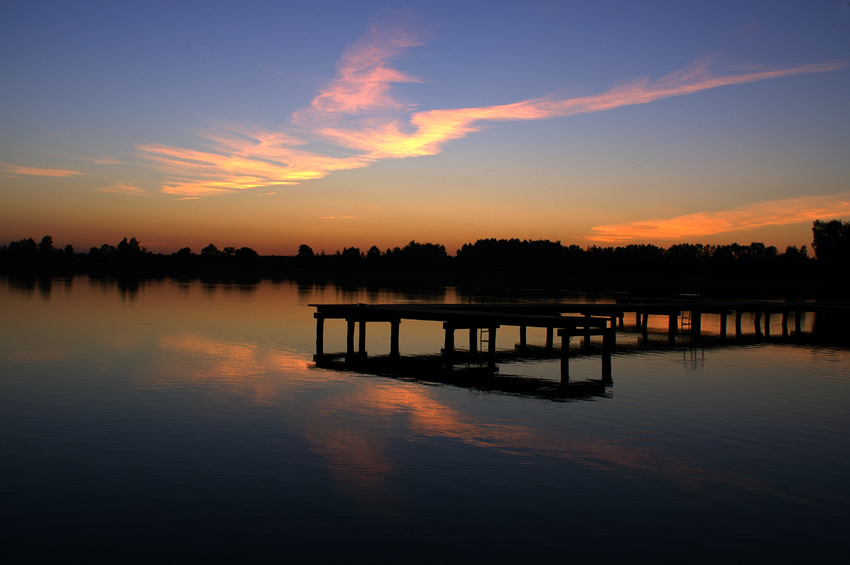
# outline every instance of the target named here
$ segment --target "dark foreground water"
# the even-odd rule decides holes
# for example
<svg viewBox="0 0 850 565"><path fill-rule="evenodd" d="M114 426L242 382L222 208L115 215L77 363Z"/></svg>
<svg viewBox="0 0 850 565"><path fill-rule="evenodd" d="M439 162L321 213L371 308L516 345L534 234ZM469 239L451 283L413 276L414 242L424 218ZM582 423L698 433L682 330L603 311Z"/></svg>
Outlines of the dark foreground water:
<svg viewBox="0 0 850 565"><path fill-rule="evenodd" d="M0 557L5 562L424 562L765 562L842 561L850 547L850 354L840 347L774 341L688 344L667 348L665 334L649 337L657 346L635 349L638 337L627 332L617 337L622 348L613 357L613 385L583 397L551 399L315 368L315 327L309 302L457 301L454 291L418 296L266 282L247 287L166 281L132 286L78 278L36 282L0 279ZM439 324L402 322L402 354L438 353L443 339ZM559 380L557 359L503 363L500 377ZM573 380L596 379L600 374L600 357L575 355L570 366ZM370 354L388 352L389 328L375 324L366 342ZM325 350L344 349L344 323L326 322ZM511 351L518 337L507 327L499 335L498 348ZM529 330L529 341L544 339Z"/></svg>

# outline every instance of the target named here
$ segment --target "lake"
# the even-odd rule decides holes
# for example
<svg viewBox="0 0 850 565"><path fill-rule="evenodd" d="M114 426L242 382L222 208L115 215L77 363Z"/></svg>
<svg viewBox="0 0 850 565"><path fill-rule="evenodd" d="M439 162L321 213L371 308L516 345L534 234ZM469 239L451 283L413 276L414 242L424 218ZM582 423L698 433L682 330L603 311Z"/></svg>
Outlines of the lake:
<svg viewBox="0 0 850 565"><path fill-rule="evenodd" d="M679 335L674 346L666 344L667 319L651 322L649 344L627 326L611 361L613 383L587 394L546 397L499 391L499 379L559 381L558 358L508 359L486 386L460 386L440 379L393 377L316 367L314 303L462 302L468 298L453 288L421 293L267 281L247 286L159 280L130 283L77 277L64 279L0 279L0 535L7 562L263 562L276 561L415 562L587 562L591 561L786 562L836 560L850 549L850 349L794 338L711 340L715 319L702 321L708 338L698 343ZM438 322L401 322L400 351L406 357L439 354L444 335ZM600 379L600 356L591 354L571 358L572 379ZM367 352L379 355L389 352L389 327L369 326ZM326 321L325 351L345 349L345 322ZM518 337L507 327L498 336L499 351L512 352ZM562 294L557 300L607 300L611 297ZM545 337L529 328L529 342L542 343Z"/></svg>

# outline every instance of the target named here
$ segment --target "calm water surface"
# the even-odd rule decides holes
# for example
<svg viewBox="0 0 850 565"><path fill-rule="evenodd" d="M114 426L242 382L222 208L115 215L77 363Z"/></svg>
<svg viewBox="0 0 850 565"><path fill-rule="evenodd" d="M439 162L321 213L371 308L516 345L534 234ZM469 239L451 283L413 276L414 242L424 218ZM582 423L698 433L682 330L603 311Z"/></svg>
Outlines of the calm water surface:
<svg viewBox="0 0 850 565"><path fill-rule="evenodd" d="M628 560L719 562L837 560L850 549L850 353L844 348L772 341L718 347L712 342L635 349L636 335L624 332L612 361L614 384L599 395L557 400L315 368L315 324L309 302L462 301L453 289L421 295L266 282L250 286L155 281L129 287L112 282L76 278L35 282L0 278L0 550L15 561L245 562L343 560L350 562L574 562ZM444 339L439 323L401 322L401 350L404 355L438 353ZM557 359L503 363L499 376L559 380ZM570 373L575 380L600 378L600 358L574 356ZM389 351L389 325L370 324L366 350L380 355ZM326 322L325 350L344 349L344 322ZM514 328L501 330L497 347L509 352L519 340ZM544 337L529 330L529 341L542 343Z"/></svg>

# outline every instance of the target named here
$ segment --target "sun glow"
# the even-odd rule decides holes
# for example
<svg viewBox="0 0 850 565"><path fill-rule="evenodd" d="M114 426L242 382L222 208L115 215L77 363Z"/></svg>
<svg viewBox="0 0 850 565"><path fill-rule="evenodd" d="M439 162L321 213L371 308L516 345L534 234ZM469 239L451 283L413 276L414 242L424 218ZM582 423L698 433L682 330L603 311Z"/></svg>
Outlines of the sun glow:
<svg viewBox="0 0 850 565"><path fill-rule="evenodd" d="M850 214L850 193L843 194L793 198L764 202L723 211L694 213L667 219L650 220L592 227L594 234L586 238L590 241L616 243L679 239L689 237L706 236L731 231L753 229L768 226L779 226L818 219L845 216Z"/></svg>

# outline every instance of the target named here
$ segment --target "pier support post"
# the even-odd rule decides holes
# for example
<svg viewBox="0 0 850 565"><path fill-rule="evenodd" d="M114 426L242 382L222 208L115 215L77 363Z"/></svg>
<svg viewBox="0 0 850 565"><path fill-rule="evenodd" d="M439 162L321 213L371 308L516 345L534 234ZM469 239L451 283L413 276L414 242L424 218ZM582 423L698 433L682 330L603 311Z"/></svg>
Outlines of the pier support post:
<svg viewBox="0 0 850 565"><path fill-rule="evenodd" d="M602 372L601 376L603 383L609 384L613 382L612 375L612 371L611 354L610 350L608 351L603 351L602 356Z"/></svg>
<svg viewBox="0 0 850 565"><path fill-rule="evenodd" d="M728 312L723 311L720 315L720 338L724 340L727 336L727 320Z"/></svg>
<svg viewBox="0 0 850 565"><path fill-rule="evenodd" d="M346 319L347 325L346 350L346 355L352 355L354 352L354 344L355 324L355 320L351 319Z"/></svg>
<svg viewBox="0 0 850 565"><path fill-rule="evenodd" d="M788 326L789 312L787 309L782 312L782 337L787 338L789 334Z"/></svg>
<svg viewBox="0 0 850 565"><path fill-rule="evenodd" d="M676 330L677 332L678 318L679 315L678 312L669 314L668 323L668 340L671 345L675 343Z"/></svg>
<svg viewBox="0 0 850 565"><path fill-rule="evenodd" d="M527 348L527 326L519 326L519 344L520 348Z"/></svg>
<svg viewBox="0 0 850 565"><path fill-rule="evenodd" d="M496 347L497 327L490 327L489 330L488 353L488 366L492 369L496 369Z"/></svg>
<svg viewBox="0 0 850 565"><path fill-rule="evenodd" d="M570 339L569 332L565 329L563 329L558 332L561 337L561 354L560 367L561 383L565 385L570 383L569 368Z"/></svg>
<svg viewBox="0 0 850 565"><path fill-rule="evenodd" d="M613 349L616 345L616 325L617 317L613 315L610 320L610 342L609 346Z"/></svg>
<svg viewBox="0 0 850 565"><path fill-rule="evenodd" d="M618 317L618 321L619 329L623 330L625 326L624 321L625 316L624 313L620 313Z"/></svg>
<svg viewBox="0 0 850 565"><path fill-rule="evenodd" d="M551 327L547 327L546 330L546 346L545 344L546 351L552 351L554 347L554 329Z"/></svg>
<svg viewBox="0 0 850 565"><path fill-rule="evenodd" d="M743 312L740 310L736 310L735 317L735 335L736 339L740 339L742 332L742 318Z"/></svg>
<svg viewBox="0 0 850 565"><path fill-rule="evenodd" d="M400 357L399 336L400 324L400 320L391 320L391 349L390 353L391 357L397 358Z"/></svg>
<svg viewBox="0 0 850 565"><path fill-rule="evenodd" d="M701 311L696 310L691 312L692 322L692 328L693 338L697 340L701 337Z"/></svg>
<svg viewBox="0 0 850 565"><path fill-rule="evenodd" d="M795 311L795 336L801 333L801 312L802 311L799 310Z"/></svg>
<svg viewBox="0 0 850 565"><path fill-rule="evenodd" d="M323 335L324 323L325 319L322 317L316 316L316 356L321 358L324 354L323 347Z"/></svg>
<svg viewBox="0 0 850 565"><path fill-rule="evenodd" d="M362 356L366 355L366 320L359 320L358 345L358 354Z"/></svg>
<svg viewBox="0 0 850 565"><path fill-rule="evenodd" d="M478 345L477 341L478 335L478 329L473 327L469 329L469 349L470 353L477 353L478 349Z"/></svg>
<svg viewBox="0 0 850 565"><path fill-rule="evenodd" d="M454 350L454 327L446 321L443 325L445 331L444 354L451 354Z"/></svg>
<svg viewBox="0 0 850 565"><path fill-rule="evenodd" d="M761 337L762 335L761 323L762 311L755 311L754 325L755 331L757 336Z"/></svg>
<svg viewBox="0 0 850 565"><path fill-rule="evenodd" d="M765 311L765 315L764 330L765 337L769 338L770 336L770 330L771 312L767 311Z"/></svg>
<svg viewBox="0 0 850 565"><path fill-rule="evenodd" d="M590 327L586 325L583 340L584 347L589 348L591 343ZM584 314L585 319L590 319L590 314Z"/></svg>
<svg viewBox="0 0 850 565"><path fill-rule="evenodd" d="M610 352L614 349L615 345L616 335L616 330L613 325L609 328L604 329L602 336L602 342L603 356L605 352Z"/></svg>

